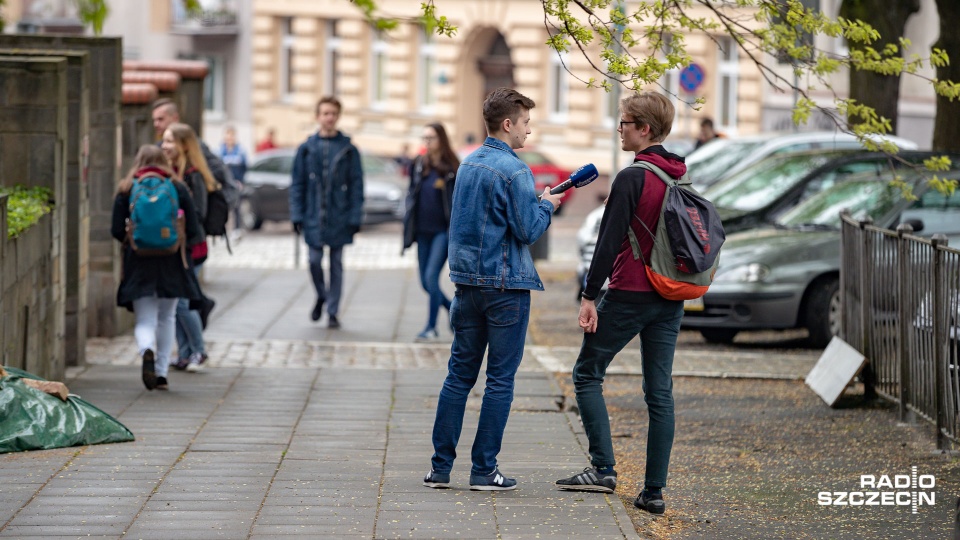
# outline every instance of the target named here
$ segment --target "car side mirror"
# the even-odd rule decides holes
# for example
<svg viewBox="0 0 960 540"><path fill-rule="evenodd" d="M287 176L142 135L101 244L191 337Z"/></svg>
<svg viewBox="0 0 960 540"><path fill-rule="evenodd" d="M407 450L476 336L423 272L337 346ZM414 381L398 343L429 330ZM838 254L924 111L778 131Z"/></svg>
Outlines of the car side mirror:
<svg viewBox="0 0 960 540"><path fill-rule="evenodd" d="M915 218L904 220L903 224L910 225L915 233L923 231L924 227L924 224L922 220Z"/></svg>

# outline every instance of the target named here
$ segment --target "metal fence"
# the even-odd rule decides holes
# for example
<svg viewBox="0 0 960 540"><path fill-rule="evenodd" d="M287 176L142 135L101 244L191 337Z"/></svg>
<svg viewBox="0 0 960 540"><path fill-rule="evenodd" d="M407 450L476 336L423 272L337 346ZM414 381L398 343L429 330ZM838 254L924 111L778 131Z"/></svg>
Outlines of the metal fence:
<svg viewBox="0 0 960 540"><path fill-rule="evenodd" d="M902 225L895 231L879 228L866 221L860 222L845 212L842 216L841 282L842 316L841 337L868 359L870 369L862 377L867 388L899 404L901 420L905 420L913 413L937 426L938 448L945 448L951 441L960 443L960 316L960 251L946 246L946 237L939 235L926 239L913 235L910 225Z"/></svg>

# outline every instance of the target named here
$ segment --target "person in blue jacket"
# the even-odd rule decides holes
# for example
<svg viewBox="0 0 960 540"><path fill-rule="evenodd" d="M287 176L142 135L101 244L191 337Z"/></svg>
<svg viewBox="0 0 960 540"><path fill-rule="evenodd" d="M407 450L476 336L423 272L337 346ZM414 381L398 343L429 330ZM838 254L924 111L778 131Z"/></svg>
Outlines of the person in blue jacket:
<svg viewBox="0 0 960 540"><path fill-rule="evenodd" d="M327 307L329 328L340 328L338 316L343 280L342 254L344 246L353 242L353 237L360 229L363 212L363 174L359 151L336 126L341 112L341 104L335 97L325 96L320 99L316 107L316 119L319 125L319 131L312 135L298 148L292 170L292 179L289 195L290 217L295 234L302 234L309 249L309 269L318 298L311 313L311 320L316 321L321 319L324 303ZM329 249L329 281L325 282L321 264L325 247Z"/></svg>
<svg viewBox="0 0 960 540"><path fill-rule="evenodd" d="M544 290L528 247L545 233L560 202L560 195L552 195L547 187L538 201L532 170L515 154L530 133L530 111L535 105L534 101L510 88L498 88L489 94L483 104L483 116L488 134L484 143L461 162L456 176L450 224L448 253L450 276L456 287L450 311L454 335L447 376L440 391L432 437L434 452L429 473L424 477L423 486L447 489L462 428L467 399L477 380L485 355L487 360L486 381L471 457L470 489L483 491L516 489L517 481L499 472L497 460L514 393L514 380L522 357L530 309L530 290Z"/></svg>

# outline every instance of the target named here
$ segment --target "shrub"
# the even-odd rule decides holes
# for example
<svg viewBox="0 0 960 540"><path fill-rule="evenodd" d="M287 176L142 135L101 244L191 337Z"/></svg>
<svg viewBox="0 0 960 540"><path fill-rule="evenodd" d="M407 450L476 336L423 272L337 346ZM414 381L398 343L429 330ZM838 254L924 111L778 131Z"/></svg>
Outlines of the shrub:
<svg viewBox="0 0 960 540"><path fill-rule="evenodd" d="M9 195L7 202L7 214L8 238L14 238L35 223L45 214L51 211L52 205L52 193L50 189L42 187L27 188L21 185L10 188L0 186L0 195Z"/></svg>

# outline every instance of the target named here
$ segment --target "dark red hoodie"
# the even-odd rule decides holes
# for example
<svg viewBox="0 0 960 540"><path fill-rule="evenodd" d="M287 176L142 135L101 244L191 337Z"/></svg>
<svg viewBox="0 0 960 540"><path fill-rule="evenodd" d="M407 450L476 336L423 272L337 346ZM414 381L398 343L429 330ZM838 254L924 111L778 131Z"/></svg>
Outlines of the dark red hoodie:
<svg viewBox="0 0 960 540"><path fill-rule="evenodd" d="M654 239L647 231L656 232L666 186L655 174L644 169L628 167L618 173L612 185L601 222L597 243L587 276L583 297L591 300L597 297L606 279L610 279L607 294L611 300L632 303L639 303L662 299L654 290L646 276L643 260L649 261ZM638 153L634 161L646 161L658 166L674 178L679 178L687 171L682 157L669 153L660 145L654 145ZM639 243L643 258L634 260L627 233L627 226L632 227ZM644 222L645 228L635 219L634 215Z"/></svg>

